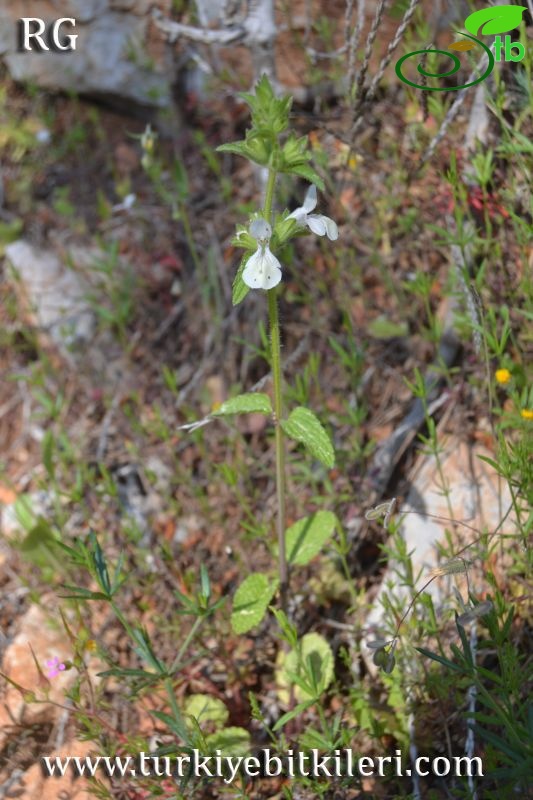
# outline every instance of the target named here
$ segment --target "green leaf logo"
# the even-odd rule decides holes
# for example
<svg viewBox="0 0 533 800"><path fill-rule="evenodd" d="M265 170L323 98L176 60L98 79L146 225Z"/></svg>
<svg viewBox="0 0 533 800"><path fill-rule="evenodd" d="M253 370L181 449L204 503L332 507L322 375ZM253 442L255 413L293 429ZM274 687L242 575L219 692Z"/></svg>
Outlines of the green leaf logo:
<svg viewBox="0 0 533 800"><path fill-rule="evenodd" d="M465 29L475 36L480 34L485 35L490 35L506 33L514 29L521 23L523 11L527 8L523 6L507 5L502 5L483 9L475 12L468 16L465 22Z"/></svg>

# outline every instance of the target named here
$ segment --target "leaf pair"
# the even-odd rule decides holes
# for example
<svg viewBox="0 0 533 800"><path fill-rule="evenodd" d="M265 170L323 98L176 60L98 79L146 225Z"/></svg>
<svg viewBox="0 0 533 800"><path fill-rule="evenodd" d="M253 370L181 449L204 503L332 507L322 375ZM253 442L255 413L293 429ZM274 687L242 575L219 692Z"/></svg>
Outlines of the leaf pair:
<svg viewBox="0 0 533 800"><path fill-rule="evenodd" d="M285 434L295 441L303 444L312 456L329 468L334 467L335 459L333 447L328 435L320 422L313 412L301 406L293 410L287 419L280 422ZM260 413L268 415L273 413L270 397L263 393L245 393L228 400L215 412L213 416L225 416L244 413Z"/></svg>
<svg viewBox="0 0 533 800"><path fill-rule="evenodd" d="M337 521L336 515L328 511L319 511L298 521L286 530L286 554L288 565L303 566L309 563L320 551L333 534ZM261 573L251 573L237 589L234 599L231 622L234 632L240 634L250 630L261 622L280 582Z"/></svg>

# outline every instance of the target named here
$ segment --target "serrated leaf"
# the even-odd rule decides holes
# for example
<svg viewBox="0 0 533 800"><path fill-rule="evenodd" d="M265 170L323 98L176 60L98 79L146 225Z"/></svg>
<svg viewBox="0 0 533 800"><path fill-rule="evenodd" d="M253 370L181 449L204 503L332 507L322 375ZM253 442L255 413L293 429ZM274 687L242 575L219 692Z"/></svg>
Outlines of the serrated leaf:
<svg viewBox="0 0 533 800"><path fill-rule="evenodd" d="M332 651L329 644L319 633L309 633L302 638L297 649L293 649L286 654L282 650L278 656L278 666L276 673L279 697L282 702L287 702L290 694L288 689L291 685L295 686L294 694L299 702L317 699L301 688L295 680L296 676L303 677L312 670L316 678L320 694L324 692L334 679L334 660Z"/></svg>
<svg viewBox="0 0 533 800"><path fill-rule="evenodd" d="M337 520L336 515L329 511L319 511L311 515L299 520L288 528L286 532L286 554L287 560L290 564L302 566L307 564L320 552L323 546L333 534Z"/></svg>
<svg viewBox="0 0 533 800"><path fill-rule="evenodd" d="M321 177L307 164L301 164L290 167L286 170L281 170L290 174L295 174L316 185L321 191L325 191L325 186Z"/></svg>
<svg viewBox="0 0 533 800"><path fill-rule="evenodd" d="M514 29L521 23L523 13L527 7L508 4L481 9L471 14L466 18L464 26L473 36L482 35L489 35L506 33Z"/></svg>
<svg viewBox="0 0 533 800"><path fill-rule="evenodd" d="M282 420L281 424L286 434L291 438L305 445L311 454L329 468L334 467L335 456L332 444L328 435L319 420L309 409L300 406L293 410L287 420Z"/></svg>
<svg viewBox="0 0 533 800"><path fill-rule="evenodd" d="M255 93L241 93L240 95L250 107L254 128L276 135L283 131L288 126L288 118L292 102L292 97L288 95L281 98L276 97L275 93L267 78L264 74L255 87Z"/></svg>
<svg viewBox="0 0 533 800"><path fill-rule="evenodd" d="M221 144L216 149L217 152L226 152L241 155L247 158L249 154L247 145L245 140Z"/></svg>
<svg viewBox="0 0 533 800"><path fill-rule="evenodd" d="M217 150L223 152L230 152L244 157L258 164L263 166L268 163L269 156L269 152L262 137L256 135L252 135L248 132L245 140L220 145Z"/></svg>
<svg viewBox="0 0 533 800"><path fill-rule="evenodd" d="M243 582L236 591L233 602L233 611L231 617L231 624L235 633L244 633L248 631L262 620L278 585L278 581L270 582L266 576L260 573L252 573Z"/></svg>
<svg viewBox="0 0 533 800"><path fill-rule="evenodd" d="M242 278L242 274L251 255L248 251L242 258L237 272L232 287L232 304L235 306L242 302L250 290L250 288L244 282Z"/></svg>
<svg viewBox="0 0 533 800"><path fill-rule="evenodd" d="M220 728L224 726L228 718L229 714L228 710L223 702L219 699L206 694L194 694L189 697L185 703L184 712L188 715L194 717L200 726L208 722L213 723L216 728Z"/></svg>
<svg viewBox="0 0 533 800"><path fill-rule="evenodd" d="M268 415L272 413L272 408L271 401L268 395L258 392L256 393L247 393L239 395L224 402L213 414L213 416L223 416L236 414L253 413L260 413Z"/></svg>
<svg viewBox="0 0 533 800"><path fill-rule="evenodd" d="M236 757L249 755L251 747L251 742L250 735L245 729L238 727L228 727L206 737L206 743L208 748L211 753L216 753L217 749L221 751L222 756L231 756Z"/></svg>

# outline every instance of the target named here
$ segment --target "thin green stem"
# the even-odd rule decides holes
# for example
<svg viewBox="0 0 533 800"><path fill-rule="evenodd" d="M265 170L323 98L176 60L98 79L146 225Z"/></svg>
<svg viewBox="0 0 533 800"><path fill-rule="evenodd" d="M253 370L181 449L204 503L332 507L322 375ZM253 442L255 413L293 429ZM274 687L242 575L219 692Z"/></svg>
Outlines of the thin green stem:
<svg viewBox="0 0 533 800"><path fill-rule="evenodd" d="M180 667L183 656L187 652L189 644L195 636L205 617L196 617L192 627L182 644L179 651L170 668L169 672L172 674Z"/></svg>
<svg viewBox="0 0 533 800"><path fill-rule="evenodd" d="M172 711L175 719L178 723L183 725L183 719L181 711L178 705L173 685L172 679L168 676L164 681L164 685L166 692L170 705Z"/></svg>
<svg viewBox="0 0 533 800"><path fill-rule="evenodd" d="M274 411L277 501L277 529L278 539L280 590L281 606L284 612L287 613L288 573L285 543L286 492L285 473L285 450L283 430L281 426L282 414L282 396L279 316L275 291L271 289L268 293L268 300L272 361L272 368L274 391Z"/></svg>
<svg viewBox="0 0 533 800"><path fill-rule="evenodd" d="M288 587L289 583L285 541L286 497L285 462L285 450L283 430L281 424L283 416L281 360L281 340L278 308L276 294L276 289L268 290L268 307L271 345L271 354L274 395L275 457L276 461L277 521L277 528L280 588L280 598L282 610L287 614ZM266 187L263 213L266 220L271 223L273 201L276 176L276 170L270 170Z"/></svg>

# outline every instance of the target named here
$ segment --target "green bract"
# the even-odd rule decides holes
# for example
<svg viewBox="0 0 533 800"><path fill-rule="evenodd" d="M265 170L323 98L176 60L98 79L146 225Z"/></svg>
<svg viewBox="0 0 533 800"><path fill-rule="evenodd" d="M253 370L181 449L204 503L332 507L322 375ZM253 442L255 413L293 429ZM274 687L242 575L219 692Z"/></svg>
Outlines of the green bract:
<svg viewBox="0 0 533 800"><path fill-rule="evenodd" d="M221 152L231 152L243 156L256 163L263 166L269 163L270 150L267 141L257 132L247 131L244 141L238 141L221 145L216 149Z"/></svg>
<svg viewBox="0 0 533 800"><path fill-rule="evenodd" d="M263 75L255 87L255 94L245 93L240 94L250 107L253 126L263 133L270 133L277 135L285 130L288 125L290 111L292 104L292 97L288 96L281 98L276 97L267 77Z"/></svg>
<svg viewBox="0 0 533 800"><path fill-rule="evenodd" d="M312 168L309 163L312 157L311 153L308 149L308 140L306 136L297 138L294 134L290 134L279 155L279 160L277 167L280 172L295 174L313 183L323 190L324 184L321 178Z"/></svg>
<svg viewBox="0 0 533 800"><path fill-rule="evenodd" d="M247 130L244 140L223 144L216 149L221 152L230 152L244 157L257 164L271 168L280 173L294 174L307 180L323 190L324 184L321 178L310 165L313 153L309 150L307 136L299 137L291 132L282 146L279 141L279 137L288 127L292 98L288 96L277 98L267 78L264 75L255 87L255 94L244 93L240 95L251 108L252 128Z"/></svg>

